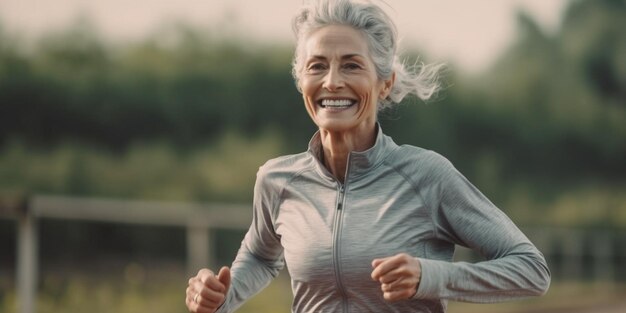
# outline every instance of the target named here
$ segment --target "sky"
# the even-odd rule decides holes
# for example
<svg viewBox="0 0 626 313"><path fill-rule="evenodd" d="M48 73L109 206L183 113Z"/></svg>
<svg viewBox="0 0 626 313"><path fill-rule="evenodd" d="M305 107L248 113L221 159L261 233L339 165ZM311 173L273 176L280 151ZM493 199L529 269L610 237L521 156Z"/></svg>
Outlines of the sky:
<svg viewBox="0 0 626 313"><path fill-rule="evenodd" d="M165 23L178 20L199 27L217 30L226 34L240 34L258 41L289 43L293 41L290 20L301 4L301 0L131 0L0 0L0 25L7 31L35 38L45 32L64 28L76 20L78 16L88 17L106 39L124 41L140 40L153 32ZM418 48L426 53L429 60L452 63L467 71L480 71L490 64L515 37L515 17L517 10L527 11L548 34L556 31L568 0L384 0L388 12L396 22L402 42L401 48Z"/></svg>

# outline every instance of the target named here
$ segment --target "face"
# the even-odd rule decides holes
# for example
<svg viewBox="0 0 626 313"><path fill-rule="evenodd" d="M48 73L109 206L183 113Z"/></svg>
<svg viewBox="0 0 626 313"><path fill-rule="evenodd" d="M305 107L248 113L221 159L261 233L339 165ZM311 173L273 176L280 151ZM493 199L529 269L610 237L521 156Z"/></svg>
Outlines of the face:
<svg viewBox="0 0 626 313"><path fill-rule="evenodd" d="M386 97L392 84L392 78L388 81L382 81L377 78L375 67L370 57L366 40L363 34L349 26L335 25L330 25L315 31L306 38L304 43L304 63L299 82L306 108L311 118L318 127L330 131L355 131L372 130L376 122L377 106L378 101Z"/></svg>

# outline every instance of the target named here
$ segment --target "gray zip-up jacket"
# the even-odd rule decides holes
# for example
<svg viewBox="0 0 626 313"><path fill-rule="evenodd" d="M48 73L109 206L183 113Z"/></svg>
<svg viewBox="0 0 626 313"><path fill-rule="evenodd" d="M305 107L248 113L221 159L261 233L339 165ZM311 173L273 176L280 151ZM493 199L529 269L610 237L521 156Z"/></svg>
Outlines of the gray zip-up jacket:
<svg viewBox="0 0 626 313"><path fill-rule="evenodd" d="M484 196L443 157L431 151L407 145L398 146L378 128L375 145L367 151L350 153L344 185L337 181L320 162L321 148L319 132L312 138L307 152L277 158L269 161L259 169L254 193L253 220L232 266L232 283L225 302L218 312L232 312L247 299L269 284L286 263L291 277L294 297L292 312L445 312L448 299L475 302L493 302L544 294L549 286L550 274L543 256L511 220ZM372 259L391 256L404 252L420 259L422 274L417 292L411 300L385 302L379 283L371 279ZM487 260L479 263L452 262L455 245L468 247L482 254Z"/></svg>

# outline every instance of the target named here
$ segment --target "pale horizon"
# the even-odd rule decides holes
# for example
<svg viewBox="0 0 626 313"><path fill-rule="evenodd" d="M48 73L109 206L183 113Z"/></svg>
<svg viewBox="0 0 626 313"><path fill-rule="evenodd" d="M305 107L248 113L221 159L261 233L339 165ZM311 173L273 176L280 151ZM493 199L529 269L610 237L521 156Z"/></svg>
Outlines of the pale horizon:
<svg viewBox="0 0 626 313"><path fill-rule="evenodd" d="M37 37L49 31L62 29L72 24L79 17L87 17L107 40L122 41L142 40L167 22L181 21L192 26L215 31L219 29L219 35L252 38L256 41L291 45L293 41L290 22L302 1L285 0L259 1L244 0L216 1L182 0L177 1L153 0L137 0L130 2L122 0L99 1L77 0L1 0L0 5L0 24L5 32L15 33L29 37ZM485 69L515 38L516 24L515 16L518 9L528 12L546 32L552 33L557 30L568 0L475 0L470 2L449 0L386 0L388 11L397 24L404 48L418 48L434 61L440 62L449 61L466 71L473 72Z"/></svg>

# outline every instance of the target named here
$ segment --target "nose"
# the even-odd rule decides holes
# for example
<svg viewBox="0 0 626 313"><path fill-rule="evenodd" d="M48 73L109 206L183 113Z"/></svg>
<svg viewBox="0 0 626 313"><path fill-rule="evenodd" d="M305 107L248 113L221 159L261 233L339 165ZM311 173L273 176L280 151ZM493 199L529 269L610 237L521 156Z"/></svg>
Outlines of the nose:
<svg viewBox="0 0 626 313"><path fill-rule="evenodd" d="M331 68L327 73L324 78L323 87L324 88L331 92L336 91L344 87L344 80L340 72L335 68L331 67Z"/></svg>

